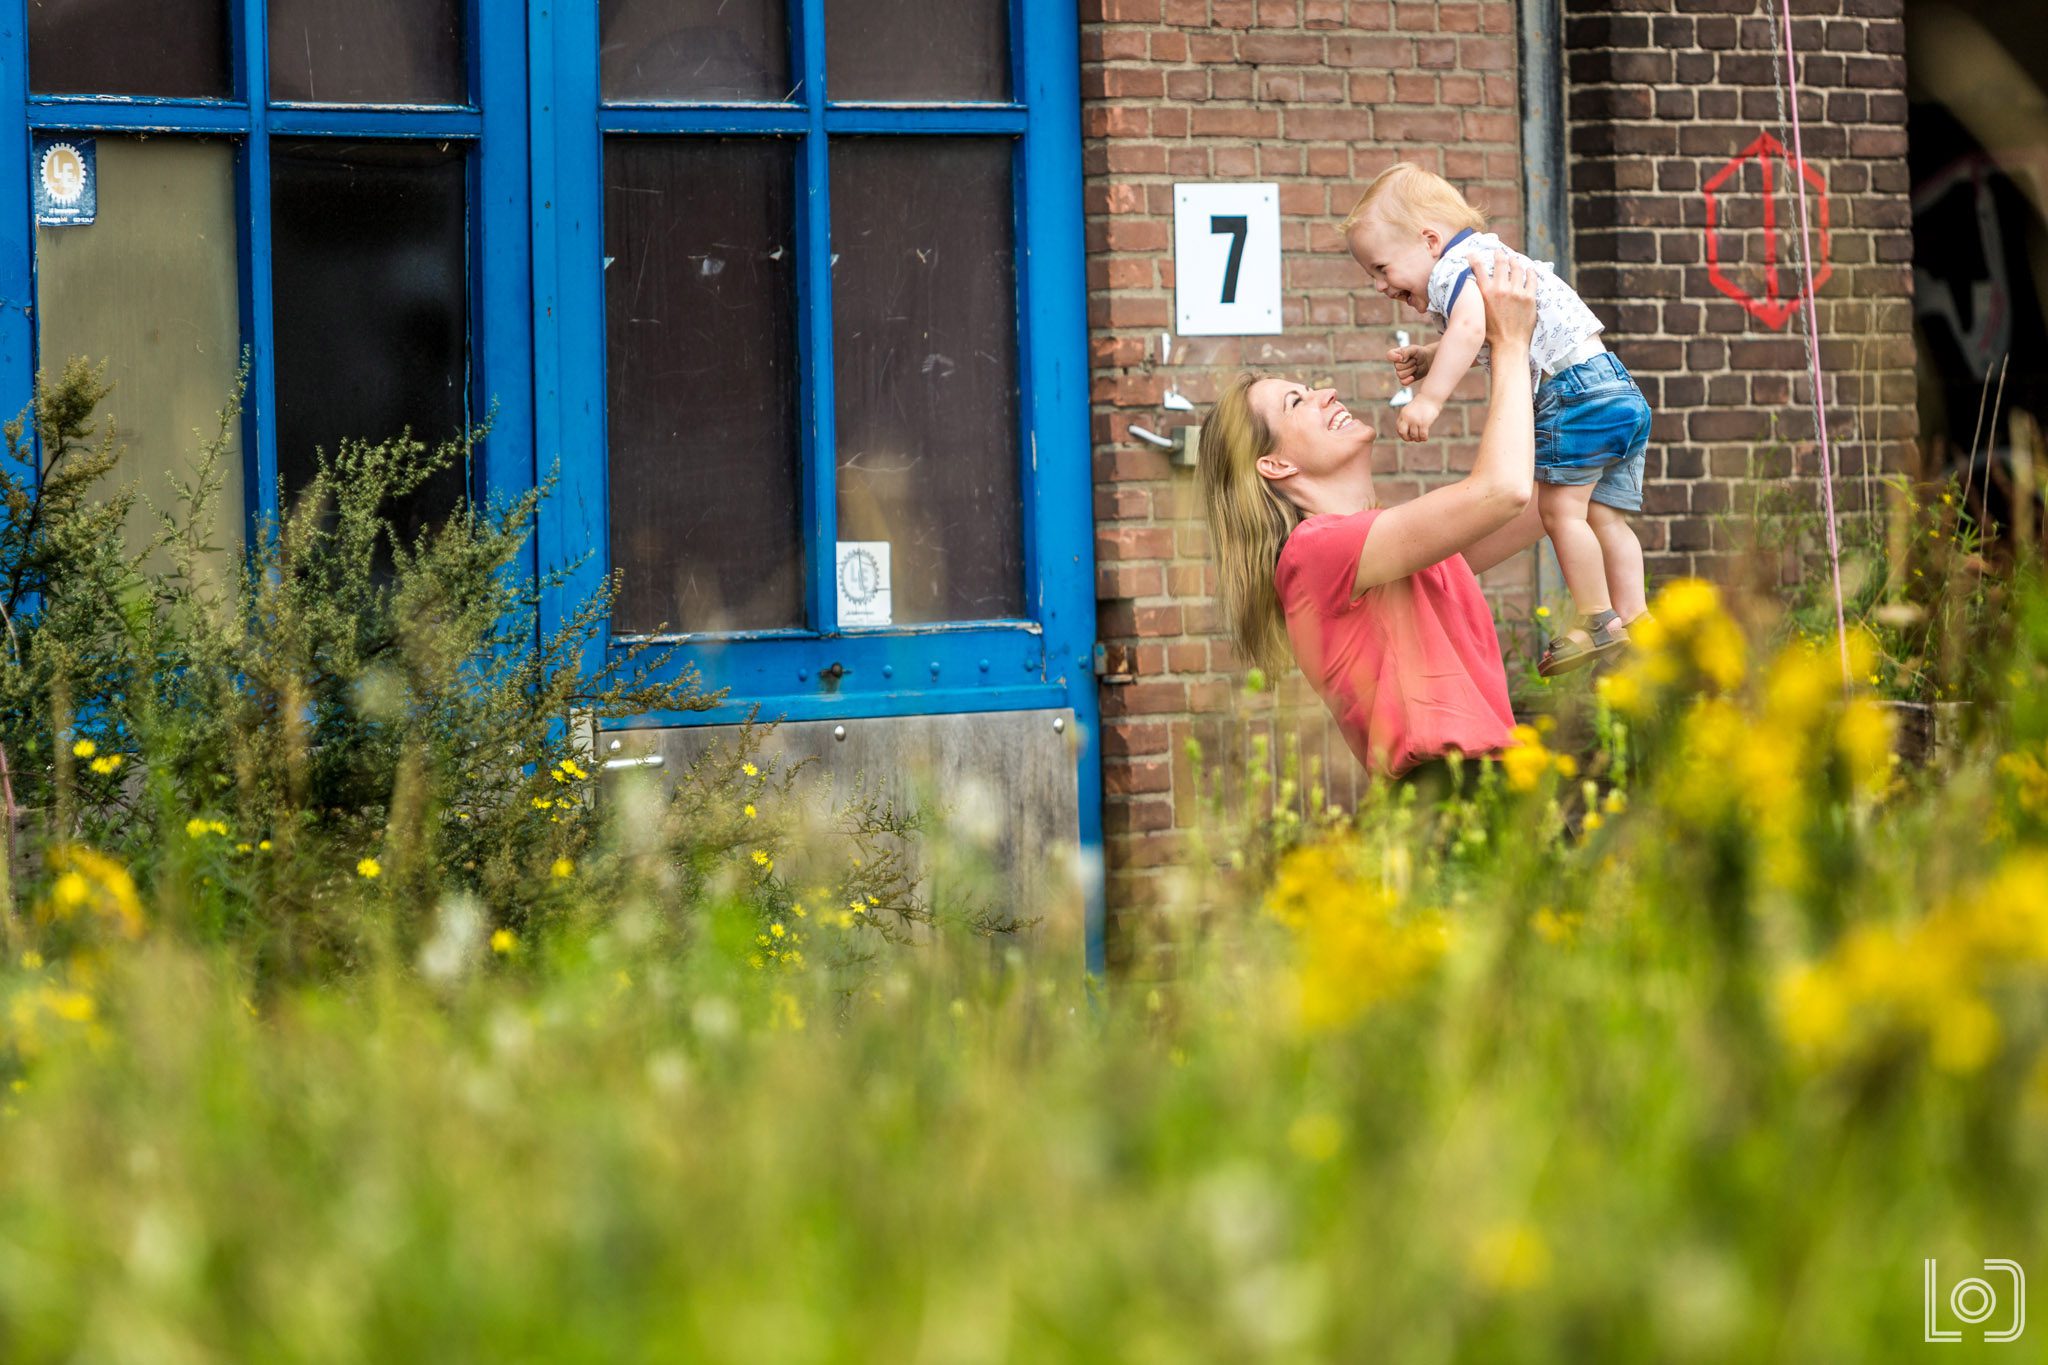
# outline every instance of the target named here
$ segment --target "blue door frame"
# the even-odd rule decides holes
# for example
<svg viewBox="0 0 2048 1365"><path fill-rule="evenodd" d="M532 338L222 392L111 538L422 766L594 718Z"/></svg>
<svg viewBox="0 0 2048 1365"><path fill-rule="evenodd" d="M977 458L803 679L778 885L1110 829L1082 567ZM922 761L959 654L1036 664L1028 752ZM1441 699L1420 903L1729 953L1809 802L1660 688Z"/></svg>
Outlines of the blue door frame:
<svg viewBox="0 0 2048 1365"><path fill-rule="evenodd" d="M529 0L523 9L469 0L471 99L466 105L349 107L275 104L268 99L267 0L231 0L234 93L227 100L30 94L26 0L0 0L0 272L0 388L26 402L36 365L31 149L36 132L148 132L224 138L237 144L243 342L251 358L243 446L251 529L278 508L269 169L271 136L433 139L475 144L469 161L472 419L492 418L472 473L484 495L514 495L555 471L558 490L542 509L531 567L537 571L580 565L543 599L541 630L550 630L601 584L607 567L601 140L606 132L782 135L799 140L803 454L809 630L679 638L679 656L731 700L708 712L637 717L632 725L726 723L758 709L763 718L811 720L1069 707L1077 718L1080 843L1087 884L1087 968L1102 970L1100 725L1091 660L1095 633L1092 486L1081 188L1078 14L1073 6L1012 0L1013 101L978 105L829 104L825 81L824 0L793 0L790 52L801 73L801 100L781 105L603 105L599 97L597 0ZM848 133L1005 136L1015 141L1020 437L1026 615L1025 619L840 630L832 581L836 512L827 139ZM834 663L842 669L828 689L819 674Z"/></svg>

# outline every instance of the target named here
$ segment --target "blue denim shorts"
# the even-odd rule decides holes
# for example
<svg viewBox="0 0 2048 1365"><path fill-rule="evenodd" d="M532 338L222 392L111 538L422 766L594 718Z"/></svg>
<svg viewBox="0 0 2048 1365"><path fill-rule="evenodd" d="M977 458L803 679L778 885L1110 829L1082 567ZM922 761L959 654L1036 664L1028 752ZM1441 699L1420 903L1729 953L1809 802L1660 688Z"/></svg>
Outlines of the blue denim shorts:
<svg viewBox="0 0 2048 1365"><path fill-rule="evenodd" d="M1572 486L1594 485L1591 499L1623 511L1641 510L1642 480L1652 417L1648 403L1621 361L1610 352L1604 352L1544 380L1535 397L1535 478L1541 482Z"/></svg>

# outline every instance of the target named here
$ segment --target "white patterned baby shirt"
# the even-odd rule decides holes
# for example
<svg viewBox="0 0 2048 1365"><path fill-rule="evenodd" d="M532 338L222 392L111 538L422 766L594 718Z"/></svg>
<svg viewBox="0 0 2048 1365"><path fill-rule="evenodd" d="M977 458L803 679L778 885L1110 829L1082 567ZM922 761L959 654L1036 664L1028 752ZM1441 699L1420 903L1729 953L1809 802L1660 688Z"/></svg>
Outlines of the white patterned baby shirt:
<svg viewBox="0 0 2048 1365"><path fill-rule="evenodd" d="M1548 262L1536 262L1541 268L1537 285L1537 317L1531 345L1532 385L1540 385L1545 375L1555 373L1559 364L1583 343L1603 330L1603 324L1570 286L1558 278ZM1509 250L1495 234L1477 232L1468 228L1452 236L1432 270L1428 284L1428 315L1440 332L1447 327L1449 316L1461 289L1469 282L1473 268L1467 258L1474 253L1502 253ZM1482 344L1477 361L1489 364L1489 348Z"/></svg>

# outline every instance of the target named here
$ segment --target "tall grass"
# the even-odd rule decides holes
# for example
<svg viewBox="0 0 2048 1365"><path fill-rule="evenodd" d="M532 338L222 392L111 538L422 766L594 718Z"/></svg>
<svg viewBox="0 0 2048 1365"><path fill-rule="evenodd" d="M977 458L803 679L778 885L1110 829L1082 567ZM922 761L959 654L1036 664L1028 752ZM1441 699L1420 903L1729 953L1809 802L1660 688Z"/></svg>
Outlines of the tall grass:
<svg viewBox="0 0 2048 1365"><path fill-rule="evenodd" d="M612 788L564 807L580 841L500 887L435 861L410 880L364 868L464 808L347 787L382 817L324 816L378 840L306 839L292 852L293 911L353 950L285 965L271 946L270 881L228 882L260 849L239 808L169 802L145 830L51 824L16 900L0 987L0 1355L10 1361L766 1360L771 1361L1787 1361L1919 1358L1924 1259L1938 1257L1944 1288L1996 1255L2041 1268L2048 1096L2048 599L2023 584L1972 747L1937 773L1900 768L1862 670L1846 696L1831 647L1774 650L1714 588L1687 581L1665 591L1636 661L1588 695L1599 743L1572 753L1537 731L1464 802L1431 809L1383 792L1357 810L1221 825L1158 930L1173 942L1171 981L1092 983L961 908L929 903L900 850L944 831L857 801L825 828L797 816L805 777L765 769L750 750L717 754L674 795ZM568 751L525 769L502 803L581 786ZM122 751L153 774L176 766L110 730L82 764ZM178 907L246 907L213 920Z"/></svg>

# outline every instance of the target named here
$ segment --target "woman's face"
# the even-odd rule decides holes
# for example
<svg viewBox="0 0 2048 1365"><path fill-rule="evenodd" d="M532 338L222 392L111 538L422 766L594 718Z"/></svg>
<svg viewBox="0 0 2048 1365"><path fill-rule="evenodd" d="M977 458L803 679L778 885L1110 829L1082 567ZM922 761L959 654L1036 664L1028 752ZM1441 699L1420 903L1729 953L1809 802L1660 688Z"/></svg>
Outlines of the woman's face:
<svg viewBox="0 0 2048 1365"><path fill-rule="evenodd" d="M1335 473L1362 459L1369 465L1376 432L1370 424L1353 416L1330 388L1312 390L1299 383L1281 379L1263 379L1254 384L1247 395L1252 408L1266 423L1274 438L1273 453L1261 459L1261 469L1270 479L1295 470L1315 477Z"/></svg>

